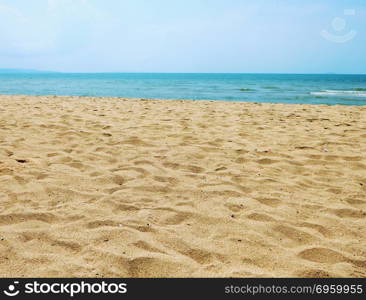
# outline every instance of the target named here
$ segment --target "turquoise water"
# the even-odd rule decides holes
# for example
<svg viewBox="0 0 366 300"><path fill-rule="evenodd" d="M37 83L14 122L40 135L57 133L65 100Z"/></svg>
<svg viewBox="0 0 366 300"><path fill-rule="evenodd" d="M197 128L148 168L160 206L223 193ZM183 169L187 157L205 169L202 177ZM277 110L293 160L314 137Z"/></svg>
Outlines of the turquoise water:
<svg viewBox="0 0 366 300"><path fill-rule="evenodd" d="M366 105L366 75L330 75L262 74L170 74L148 73L30 73L17 73L7 74L0 74L0 94L47 95L61 95L119 97L149 98L168 99L191 99L198 100L202 99L255 102L290 103L361 105Z"/></svg>

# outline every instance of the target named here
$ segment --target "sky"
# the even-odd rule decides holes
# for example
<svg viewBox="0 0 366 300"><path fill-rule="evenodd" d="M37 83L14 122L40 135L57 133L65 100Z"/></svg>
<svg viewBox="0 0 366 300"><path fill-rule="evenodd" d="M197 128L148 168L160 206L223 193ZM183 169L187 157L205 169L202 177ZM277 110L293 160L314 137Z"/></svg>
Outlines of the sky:
<svg viewBox="0 0 366 300"><path fill-rule="evenodd" d="M366 74L366 0L93 0L0 0L0 68L14 68L48 70L67 72L181 72L256 73L343 73Z"/></svg>

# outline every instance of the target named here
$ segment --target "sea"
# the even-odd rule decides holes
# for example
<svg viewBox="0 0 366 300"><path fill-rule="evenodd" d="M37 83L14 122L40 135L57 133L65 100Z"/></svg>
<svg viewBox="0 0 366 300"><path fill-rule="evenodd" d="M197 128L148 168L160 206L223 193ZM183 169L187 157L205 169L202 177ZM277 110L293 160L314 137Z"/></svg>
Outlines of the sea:
<svg viewBox="0 0 366 300"><path fill-rule="evenodd" d="M179 99L202 100L216 100L250 102L275 103L345 105L366 105L366 75L316 74L274 74L200 73L57 73L40 72L26 73L6 73L0 74L0 94L15 95L58 95L104 97L125 97L151 99Z"/></svg>

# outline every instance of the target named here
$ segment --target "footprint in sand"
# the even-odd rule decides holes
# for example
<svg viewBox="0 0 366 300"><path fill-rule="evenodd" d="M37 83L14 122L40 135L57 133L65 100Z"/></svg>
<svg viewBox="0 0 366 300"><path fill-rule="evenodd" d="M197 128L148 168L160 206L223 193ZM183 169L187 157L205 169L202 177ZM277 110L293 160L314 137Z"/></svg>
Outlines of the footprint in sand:
<svg viewBox="0 0 366 300"><path fill-rule="evenodd" d="M273 222L277 221L273 218L267 215L258 213L253 213L249 215L248 214L247 218L255 221L262 222Z"/></svg>
<svg viewBox="0 0 366 300"><path fill-rule="evenodd" d="M361 210L349 209L332 209L334 210L329 210L329 212L341 218L355 218L357 219L366 218L366 212Z"/></svg>
<svg viewBox="0 0 366 300"><path fill-rule="evenodd" d="M366 268L366 261L360 260L351 259L336 251L326 248L312 248L304 250L297 255L300 257L306 260L318 263L327 263L332 264L344 262L350 263L356 265L357 267Z"/></svg>
<svg viewBox="0 0 366 300"><path fill-rule="evenodd" d="M281 203L281 201L277 199L273 198L255 198L255 200L256 200L262 204L268 206L272 207L276 207L280 205Z"/></svg>
<svg viewBox="0 0 366 300"><path fill-rule="evenodd" d="M286 225L278 225L273 228L274 231L278 232L282 235L291 240L294 241L299 244L306 244L316 240L316 237L308 233L294 228Z"/></svg>
<svg viewBox="0 0 366 300"><path fill-rule="evenodd" d="M263 165L267 165L272 164L279 162L276 160L269 159L267 158L263 158L265 159L261 159L256 162Z"/></svg>

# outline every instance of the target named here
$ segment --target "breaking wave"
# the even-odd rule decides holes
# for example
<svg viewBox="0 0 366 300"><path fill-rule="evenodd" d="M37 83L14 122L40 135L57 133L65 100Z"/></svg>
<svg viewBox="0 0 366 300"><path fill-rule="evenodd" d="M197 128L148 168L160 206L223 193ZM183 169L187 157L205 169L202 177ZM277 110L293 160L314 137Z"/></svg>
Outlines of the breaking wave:
<svg viewBox="0 0 366 300"><path fill-rule="evenodd" d="M360 90L326 90L317 92L312 92L309 94L316 96L332 96L339 97L337 96L348 97L366 97L366 91Z"/></svg>

